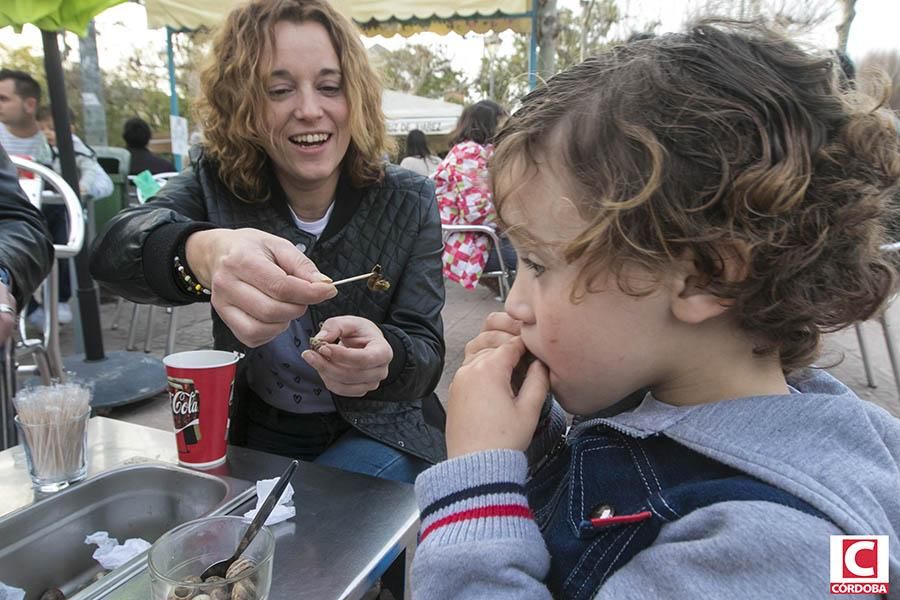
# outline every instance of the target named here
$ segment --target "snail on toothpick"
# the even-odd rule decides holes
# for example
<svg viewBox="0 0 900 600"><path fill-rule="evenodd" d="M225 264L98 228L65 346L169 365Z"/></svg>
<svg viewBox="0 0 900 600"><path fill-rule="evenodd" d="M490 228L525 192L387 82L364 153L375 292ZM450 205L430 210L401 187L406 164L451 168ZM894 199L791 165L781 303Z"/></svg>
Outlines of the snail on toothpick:
<svg viewBox="0 0 900 600"><path fill-rule="evenodd" d="M367 286L370 291L387 291L390 287L390 282L385 279L382 273L382 268L380 264L376 264L373 268L371 272L347 278L333 282L332 285L336 286L367 279Z"/></svg>

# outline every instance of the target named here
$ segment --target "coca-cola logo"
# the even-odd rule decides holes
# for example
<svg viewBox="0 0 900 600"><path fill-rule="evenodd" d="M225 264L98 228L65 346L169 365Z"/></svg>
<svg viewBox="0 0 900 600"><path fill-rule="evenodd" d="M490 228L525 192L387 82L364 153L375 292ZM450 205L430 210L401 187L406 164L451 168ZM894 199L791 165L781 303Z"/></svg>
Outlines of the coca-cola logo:
<svg viewBox="0 0 900 600"><path fill-rule="evenodd" d="M190 415L199 413L199 409L196 390L189 392L181 390L171 394L172 398L172 410L175 415Z"/></svg>

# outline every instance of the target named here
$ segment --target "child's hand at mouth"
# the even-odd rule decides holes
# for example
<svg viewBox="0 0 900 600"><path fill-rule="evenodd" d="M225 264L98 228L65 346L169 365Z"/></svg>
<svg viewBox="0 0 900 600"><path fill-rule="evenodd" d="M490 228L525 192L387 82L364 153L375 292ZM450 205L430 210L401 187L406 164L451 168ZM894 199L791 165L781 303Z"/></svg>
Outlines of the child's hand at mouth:
<svg viewBox="0 0 900 600"><path fill-rule="evenodd" d="M484 450L499 449L524 450L528 448L537 425L545 398L549 390L549 373L541 362L530 357L520 337L510 335L508 340L495 347L483 346L471 355L467 346L465 363L457 372L450 387L446 431L448 454L450 458ZM527 365L519 390L514 389L514 372L521 365ZM485 335L483 331L469 346Z"/></svg>
<svg viewBox="0 0 900 600"><path fill-rule="evenodd" d="M494 349L499 347L521 333L521 322L511 317L505 312L493 312L487 316L481 330L478 335L466 344L463 366L467 365L482 351L488 349Z"/></svg>

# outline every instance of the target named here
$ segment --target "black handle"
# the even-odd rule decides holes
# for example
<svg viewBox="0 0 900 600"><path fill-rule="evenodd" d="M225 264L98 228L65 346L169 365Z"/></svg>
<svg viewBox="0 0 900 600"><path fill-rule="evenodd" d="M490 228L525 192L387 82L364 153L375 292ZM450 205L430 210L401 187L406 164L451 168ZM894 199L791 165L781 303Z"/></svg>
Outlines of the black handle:
<svg viewBox="0 0 900 600"><path fill-rule="evenodd" d="M287 485L290 481L294 471L299 464L299 460L293 460L279 479L267 497L249 526L238 546L238 547L231 560L236 560L247 548L263 525L284 491Z"/></svg>

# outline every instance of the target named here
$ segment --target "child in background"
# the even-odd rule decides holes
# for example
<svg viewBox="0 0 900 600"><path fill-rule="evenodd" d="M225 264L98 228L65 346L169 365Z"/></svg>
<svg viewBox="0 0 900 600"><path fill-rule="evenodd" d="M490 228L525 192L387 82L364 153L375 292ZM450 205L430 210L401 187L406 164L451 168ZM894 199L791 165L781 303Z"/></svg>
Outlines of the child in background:
<svg viewBox="0 0 900 600"><path fill-rule="evenodd" d="M94 198L103 198L112 194L114 187L110 178L97 161L95 153L72 131L72 136L79 178L80 192L82 196L90 196ZM37 117L42 130L53 152L53 167L55 171L61 172L53 115L49 107L43 106L38 110Z"/></svg>
<svg viewBox="0 0 900 600"><path fill-rule="evenodd" d="M447 427L448 460L422 473L415 484L423 521L411 579L415 597L432 599L813 598L828 596L830 535L889 535L890 555L880 574L900 582L900 422L823 371L812 368L823 334L870 317L882 306L894 287L894 266L878 251L900 170L897 135L874 101L841 95L832 60L808 55L788 40L757 25L704 21L688 31L622 45L558 75L529 95L502 133L491 166L495 204L520 257L520 270L503 312L489 316L481 334L466 347L466 357L450 388ZM608 418L589 417L642 387L651 390L636 408ZM568 412L584 417L567 432L559 407L540 417L547 392ZM554 437L560 442L537 463L529 466L524 449ZM523 383L512 383L514 368L528 364Z"/></svg>
<svg viewBox="0 0 900 600"><path fill-rule="evenodd" d="M72 137L79 180L80 193L82 197L104 198L112 194L114 187L110 178L97 161L94 152L72 131ZM68 301L71 296L71 280L67 260L59 259L58 316L60 324L69 324L74 317ZM64 206L57 204L45 204L42 208L55 243L66 243L68 227L67 211ZM50 147L52 155L52 167L58 174L62 172L56 140L53 116L49 106L43 106L38 109L36 116L39 125ZM43 326L45 317L43 308L32 299L27 310L27 321L34 327L39 328ZM70 110L70 122L74 121Z"/></svg>

